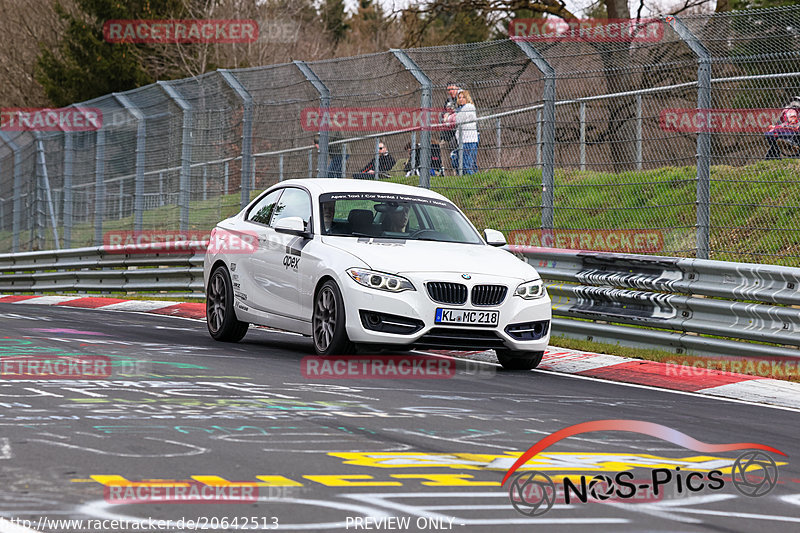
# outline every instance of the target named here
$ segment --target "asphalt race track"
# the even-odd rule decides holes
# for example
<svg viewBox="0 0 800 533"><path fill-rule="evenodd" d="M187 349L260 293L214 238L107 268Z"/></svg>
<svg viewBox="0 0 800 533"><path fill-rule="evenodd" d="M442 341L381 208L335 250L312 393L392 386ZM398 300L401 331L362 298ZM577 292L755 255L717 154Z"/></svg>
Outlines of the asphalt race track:
<svg viewBox="0 0 800 533"><path fill-rule="evenodd" d="M190 531L187 520L214 532L237 528L319 531L522 531L771 532L800 530L800 413L791 410L542 372L507 372L492 364L456 359L453 373L441 379L322 379L304 373L303 358L314 352L308 338L253 328L239 345L213 342L202 321L133 313L0 303L0 359L29 355L60 357L99 356L111 362L111 374L101 379L0 379L0 517L0 531L99 531L97 520L145 520L165 520L163 531ZM545 436L574 424L610 419L656 422L708 444L761 443L787 455L767 454L778 463L778 483L770 493L757 497L744 496L733 485L730 466L743 450L704 454L655 436L617 431L583 433L555 443L528 466L551 477L560 488L564 474L591 477L629 471L636 485L648 485L629 498L575 500L567 506L559 490L552 509L540 516L528 516L515 510L501 479L519 455ZM126 487L186 486L190 484L257 491L249 502L117 502ZM687 490L685 477L694 470L705 484L695 491ZM707 474L718 468L725 485L711 490ZM83 519L82 527L54 527L52 520ZM655 471L673 478L652 492ZM22 530L15 520L30 520Z"/></svg>

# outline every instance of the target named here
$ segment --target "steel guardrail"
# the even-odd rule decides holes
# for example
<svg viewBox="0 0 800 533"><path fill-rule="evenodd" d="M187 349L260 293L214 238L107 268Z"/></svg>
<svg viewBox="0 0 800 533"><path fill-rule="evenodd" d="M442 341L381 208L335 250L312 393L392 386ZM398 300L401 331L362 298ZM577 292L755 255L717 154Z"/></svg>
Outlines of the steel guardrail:
<svg viewBox="0 0 800 533"><path fill-rule="evenodd" d="M695 259L519 246L508 246L510 250L534 266L545 281L553 303L553 334L600 342L671 351L679 354L772 357L777 356L800 357L800 268Z"/></svg>
<svg viewBox="0 0 800 533"><path fill-rule="evenodd" d="M0 293L85 292L151 294L179 291L184 295L204 297L203 274L203 258L208 243L201 241L182 241L177 242L88 247L63 250L0 254Z"/></svg>

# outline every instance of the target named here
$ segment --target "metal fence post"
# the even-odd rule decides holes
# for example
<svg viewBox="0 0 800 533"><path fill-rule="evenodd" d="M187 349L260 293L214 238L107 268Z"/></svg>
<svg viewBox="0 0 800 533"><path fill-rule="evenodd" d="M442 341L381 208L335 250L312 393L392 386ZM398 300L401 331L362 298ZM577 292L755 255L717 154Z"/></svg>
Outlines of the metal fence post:
<svg viewBox="0 0 800 533"><path fill-rule="evenodd" d="M19 252L20 219L22 211L21 200L22 176L22 156L20 148L4 131L0 130L0 137L6 144L12 152L14 157L13 184L12 226L12 252Z"/></svg>
<svg viewBox="0 0 800 533"><path fill-rule="evenodd" d="M330 107L330 92L328 88L305 62L296 60L293 62L318 93L320 98L320 109L324 114ZM322 126L326 121L322 120L319 132L319 146L317 162L317 178L327 177L329 146L329 127ZM313 173L313 163L310 158L309 174Z"/></svg>
<svg viewBox="0 0 800 533"><path fill-rule="evenodd" d="M158 81L157 83L182 111L182 145L181 166L179 182L179 191L178 204L180 209L179 222L181 231L187 231L189 224L189 213L191 178L192 142L192 126L193 122L192 111L192 106L168 82Z"/></svg>
<svg viewBox="0 0 800 533"><path fill-rule="evenodd" d="M463 175L463 165L464 151L463 134L463 130L461 126L457 126L458 146L458 175L461 176Z"/></svg>
<svg viewBox="0 0 800 533"><path fill-rule="evenodd" d="M53 240L56 246L56 250L61 250L61 244L58 238L58 220L56 220L56 211L53 205L53 195L50 189L50 178L47 174L47 160L44 154L44 142L41 133L36 133L36 151L38 152L39 170L39 180L40 178L44 189L45 201L47 204L47 211L50 216L50 224L53 229Z"/></svg>
<svg viewBox="0 0 800 533"><path fill-rule="evenodd" d="M414 77L420 85L421 89L421 107L425 113L433 113L433 108L432 99L433 85L430 79L418 65L407 55L405 51L397 49L390 49L392 53L401 63ZM419 168L420 172L419 177L419 186L425 188L430 188L431 184L430 166L431 162L431 131L430 124L422 127L420 138L421 142Z"/></svg>
<svg viewBox="0 0 800 533"><path fill-rule="evenodd" d="M579 105L580 139L579 167L581 171L586 170L586 103L581 101Z"/></svg>
<svg viewBox="0 0 800 533"><path fill-rule="evenodd" d="M96 132L95 165L95 197L94 204L95 214L94 218L95 234L94 241L95 245L100 246L103 241L103 224L105 205L105 184L104 180L105 168L105 131L99 128Z"/></svg>
<svg viewBox="0 0 800 533"><path fill-rule="evenodd" d="M417 163L416 158L417 153L416 149L417 141L417 131L413 131L411 137L411 143L410 162L409 167L413 173L416 168Z"/></svg>
<svg viewBox="0 0 800 533"><path fill-rule="evenodd" d="M496 126L495 124L496 132L496 159L495 166L500 169L501 165L501 149L502 145L501 132L501 119L499 116L496 120Z"/></svg>
<svg viewBox="0 0 800 533"><path fill-rule="evenodd" d="M279 157L279 181L283 181L284 177L284 154L280 154Z"/></svg>
<svg viewBox="0 0 800 533"><path fill-rule="evenodd" d="M636 139L635 151L636 159L636 166L637 170L642 170L643 166L643 125L642 102L642 94L637 94L635 99L636 103L636 115L635 119Z"/></svg>
<svg viewBox="0 0 800 533"><path fill-rule="evenodd" d="M237 94L243 103L242 134L241 192L240 204L243 209L250 201L251 184L254 183L254 177L252 173L252 140L253 118L253 100L251 95L239 81L230 71L223 69L217 70L223 79ZM228 175L226 162L226 179ZM226 194L228 189L226 180Z"/></svg>
<svg viewBox="0 0 800 533"><path fill-rule="evenodd" d="M112 93L116 99L134 118L137 122L135 171L134 194L134 231L141 232L143 225L144 195L144 181L146 146L146 123L144 115L124 94L116 93Z"/></svg>
<svg viewBox="0 0 800 533"><path fill-rule="evenodd" d="M534 47L529 42L516 40L514 41L539 70L544 78L542 119L540 131L542 132L542 144L541 142L542 157L540 161L542 165L542 229L554 229L554 192L555 184L554 180L555 120L556 74L554 69Z"/></svg>
<svg viewBox="0 0 800 533"><path fill-rule="evenodd" d="M342 145L342 149L341 178L345 178L346 176L346 164L348 156L347 151L347 143L343 143Z"/></svg>
<svg viewBox="0 0 800 533"><path fill-rule="evenodd" d="M208 165L207 164L203 166L203 170L202 174L203 178L203 186L202 197L204 201L207 200L207 192L208 178L207 173L208 169Z"/></svg>
<svg viewBox="0 0 800 533"><path fill-rule="evenodd" d="M537 110L535 115L536 129L536 164L541 167L542 164L542 115L541 110Z"/></svg>
<svg viewBox="0 0 800 533"><path fill-rule="evenodd" d="M62 212L63 236L64 248L71 248L71 235L73 220L73 193L72 189L73 167L74 155L72 134L68 132L64 132L64 156L63 187L63 207Z"/></svg>
<svg viewBox="0 0 800 533"><path fill-rule="evenodd" d="M697 209L697 247L696 258L701 259L708 259L710 250L710 153L711 149L710 132L706 131L699 131L697 139L697 195L696 199ZM676 16L670 16L665 19L695 54L698 59L698 84L697 109L702 110L708 110L712 108L711 95L711 56L708 50L682 21Z"/></svg>
<svg viewBox="0 0 800 533"><path fill-rule="evenodd" d="M223 194L226 195L228 194L229 184L229 162L225 160L224 167L224 185Z"/></svg>
<svg viewBox="0 0 800 533"><path fill-rule="evenodd" d="M163 171L162 171L158 173L159 179L159 202L160 206L164 206L165 204L163 188Z"/></svg>
<svg viewBox="0 0 800 533"><path fill-rule="evenodd" d="M379 165L380 161L380 148L379 150L380 142L380 138L375 138L375 152L373 164L374 166L374 179L380 179L380 167Z"/></svg>

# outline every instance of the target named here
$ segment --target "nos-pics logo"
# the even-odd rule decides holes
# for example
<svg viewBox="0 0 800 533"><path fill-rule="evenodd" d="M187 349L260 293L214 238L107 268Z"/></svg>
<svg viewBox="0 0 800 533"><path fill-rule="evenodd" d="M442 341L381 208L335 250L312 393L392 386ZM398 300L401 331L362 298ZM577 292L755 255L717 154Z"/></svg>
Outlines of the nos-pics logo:
<svg viewBox="0 0 800 533"><path fill-rule="evenodd" d="M509 498L514 508L523 515L535 517L547 513L559 499L565 504L594 501L639 499L661 497L668 486L679 494L698 492L706 490L716 491L724 488L726 481L721 470L712 470L708 472L682 471L680 467L652 469L649 478L635 480L633 473L628 471L618 472L614 475L579 476L579 480L564 475L561 484L557 484L546 474L536 470L514 474L521 466L551 445L565 438L578 434L599 431L623 431L643 434L659 438L697 452L715 453L745 450L734 462L731 469L730 480L738 492L749 497L758 497L768 494L778 483L778 464L765 451L785 456L780 450L757 443L710 444L702 442L674 429L654 423L630 420L603 420L579 424L562 429L542 439L520 456L505 475L502 485L513 476L508 488Z"/></svg>

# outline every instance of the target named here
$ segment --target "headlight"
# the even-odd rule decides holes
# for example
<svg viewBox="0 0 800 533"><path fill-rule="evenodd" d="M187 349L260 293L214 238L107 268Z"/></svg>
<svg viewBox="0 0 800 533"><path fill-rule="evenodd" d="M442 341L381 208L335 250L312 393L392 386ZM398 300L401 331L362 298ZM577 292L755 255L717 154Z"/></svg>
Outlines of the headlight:
<svg viewBox="0 0 800 533"><path fill-rule="evenodd" d="M516 288L515 295L527 300L542 298L546 293L542 279L538 279L522 283Z"/></svg>
<svg viewBox="0 0 800 533"><path fill-rule="evenodd" d="M363 269L352 268L346 271L352 279L365 287L392 292L401 292L407 290L415 290L413 284L408 280L402 277L384 273Z"/></svg>

